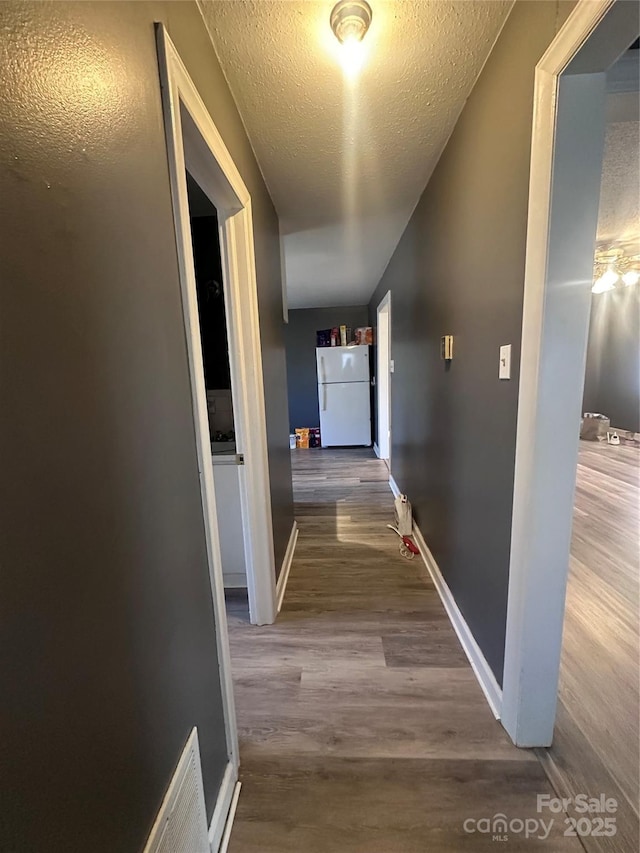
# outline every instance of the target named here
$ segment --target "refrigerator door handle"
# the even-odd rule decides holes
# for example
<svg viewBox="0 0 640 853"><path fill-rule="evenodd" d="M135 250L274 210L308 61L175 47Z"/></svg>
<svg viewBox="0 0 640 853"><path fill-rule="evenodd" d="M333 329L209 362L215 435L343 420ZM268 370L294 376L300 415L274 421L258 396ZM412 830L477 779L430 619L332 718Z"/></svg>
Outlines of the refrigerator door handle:
<svg viewBox="0 0 640 853"><path fill-rule="evenodd" d="M326 375L324 357L322 354L320 357L320 363L321 383L325 384L326 380Z"/></svg>
<svg viewBox="0 0 640 853"><path fill-rule="evenodd" d="M326 384L322 384L322 393L323 397L322 404L322 411L326 411L327 403L327 391Z"/></svg>

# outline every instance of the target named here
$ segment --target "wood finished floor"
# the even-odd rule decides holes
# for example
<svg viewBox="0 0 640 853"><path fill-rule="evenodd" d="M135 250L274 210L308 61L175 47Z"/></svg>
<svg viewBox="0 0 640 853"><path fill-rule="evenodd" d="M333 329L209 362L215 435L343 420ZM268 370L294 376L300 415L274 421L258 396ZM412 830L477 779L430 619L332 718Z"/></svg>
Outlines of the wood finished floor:
<svg viewBox="0 0 640 853"><path fill-rule="evenodd" d="M553 747L542 757L560 791L566 795L604 793L619 800L618 833L614 838L584 839L588 851L638 851L640 656L639 652L640 482L640 452L635 446L617 446L581 441L580 446L561 664L559 703Z"/></svg>
<svg viewBox="0 0 640 853"><path fill-rule="evenodd" d="M465 834L464 819L490 817L500 812L512 818L536 817L536 794L552 792L540 765L531 752L516 749L490 711L420 558L408 563L399 555L396 536L384 527L394 514L386 467L367 450L312 450L293 453L295 500L300 534L282 611L274 627L250 627L244 608L229 604L230 635L240 739L242 789L229 849L230 853L442 853L496 850L491 835ZM564 838L558 821L546 841L513 835L498 848L513 851L581 851L578 839Z"/></svg>

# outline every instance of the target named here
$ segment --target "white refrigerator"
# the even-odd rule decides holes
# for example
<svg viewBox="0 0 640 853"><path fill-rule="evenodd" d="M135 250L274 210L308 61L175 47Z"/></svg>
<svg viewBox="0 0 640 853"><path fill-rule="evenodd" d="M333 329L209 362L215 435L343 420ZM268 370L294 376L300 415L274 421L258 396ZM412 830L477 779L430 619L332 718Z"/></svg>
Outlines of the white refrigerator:
<svg viewBox="0 0 640 853"><path fill-rule="evenodd" d="M343 347L322 347L316 349L318 392L320 416L321 443L323 447L340 446L371 446L371 431L369 345Z"/></svg>

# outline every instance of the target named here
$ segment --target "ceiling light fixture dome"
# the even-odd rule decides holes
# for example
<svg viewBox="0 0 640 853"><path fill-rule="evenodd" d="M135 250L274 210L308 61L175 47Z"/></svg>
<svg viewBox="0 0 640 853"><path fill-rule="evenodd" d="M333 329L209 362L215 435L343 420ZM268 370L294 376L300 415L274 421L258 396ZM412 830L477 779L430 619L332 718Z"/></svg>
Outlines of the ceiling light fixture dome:
<svg viewBox="0 0 640 853"><path fill-rule="evenodd" d="M609 269L604 272L594 283L592 289L592 293L602 293L614 289L615 285L619 278L619 276L613 270Z"/></svg>
<svg viewBox="0 0 640 853"><path fill-rule="evenodd" d="M336 37L341 44L352 42L361 42L370 26L372 18L372 10L366 0L341 0L334 7L330 16L330 25Z"/></svg>
<svg viewBox="0 0 640 853"><path fill-rule="evenodd" d="M630 287L640 283L640 254L627 255L625 248L621 243L607 246L600 246L596 249L594 261L594 283L591 291L597 294L612 290L621 282L625 287Z"/></svg>

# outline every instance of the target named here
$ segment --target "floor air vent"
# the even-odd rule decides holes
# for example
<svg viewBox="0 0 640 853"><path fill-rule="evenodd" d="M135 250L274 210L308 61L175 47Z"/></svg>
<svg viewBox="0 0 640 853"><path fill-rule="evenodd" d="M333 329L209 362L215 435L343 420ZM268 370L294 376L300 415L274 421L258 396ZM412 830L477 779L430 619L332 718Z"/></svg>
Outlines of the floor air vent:
<svg viewBox="0 0 640 853"><path fill-rule="evenodd" d="M210 853L201 766L197 731L194 727L183 751L145 848L144 853Z"/></svg>

